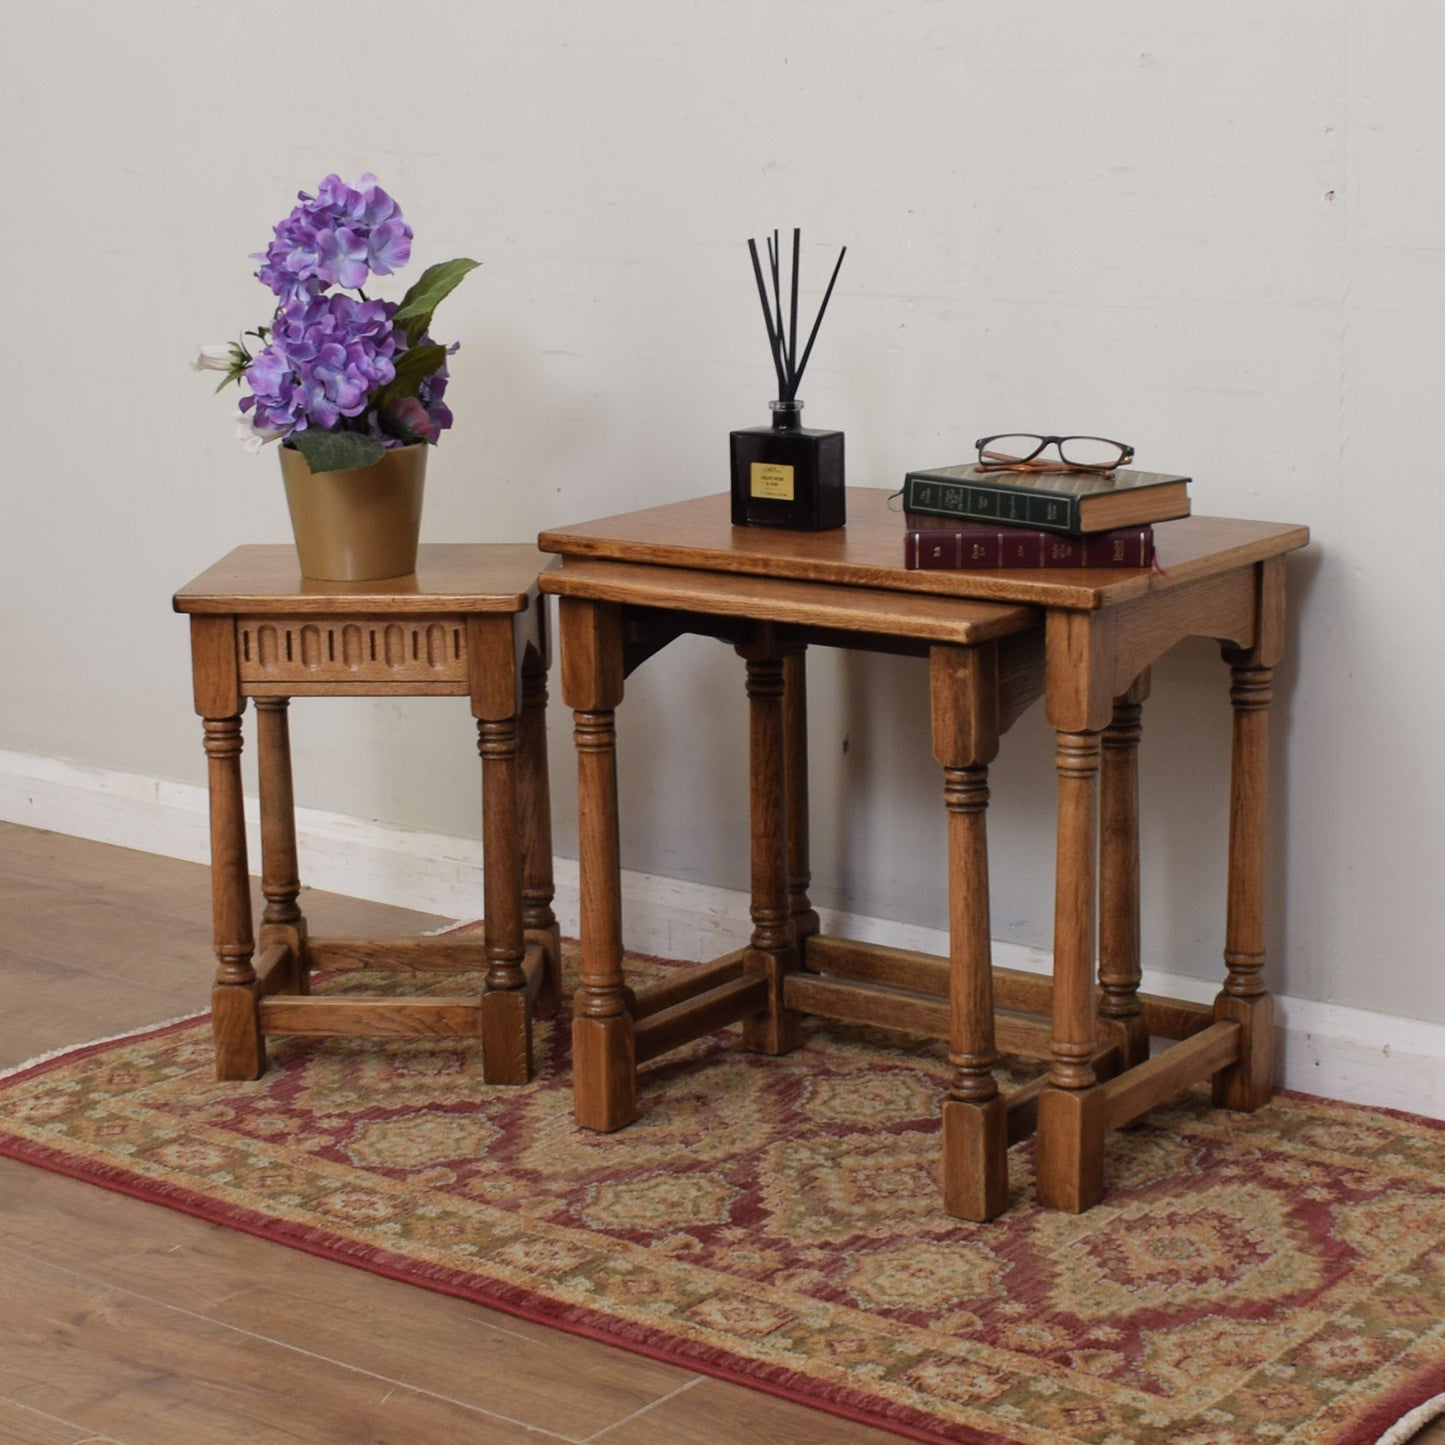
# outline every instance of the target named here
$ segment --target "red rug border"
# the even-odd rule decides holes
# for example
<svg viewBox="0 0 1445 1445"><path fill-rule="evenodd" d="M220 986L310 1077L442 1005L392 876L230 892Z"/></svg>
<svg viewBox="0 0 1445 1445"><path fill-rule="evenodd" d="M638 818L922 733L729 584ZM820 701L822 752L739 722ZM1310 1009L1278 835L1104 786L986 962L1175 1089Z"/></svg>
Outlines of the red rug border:
<svg viewBox="0 0 1445 1445"><path fill-rule="evenodd" d="M386 1250L359 1250L332 1233L281 1224L257 1212L219 1204L201 1194L145 1179L121 1168L78 1166L54 1151L5 1135L0 1125L0 1156L152 1205L174 1210L215 1226L233 1230L334 1263L357 1268L404 1285L418 1287L552 1329L784 1399L789 1402L931 1445L1018 1445L1017 1437L982 1433L960 1423L942 1434L926 1416L905 1406L880 1404L876 1407L826 1399L752 1372L792 1373L723 1351L707 1352L708 1358L656 1343L652 1337L622 1334L606 1314L574 1306L564 1318L545 1311L546 1297L535 1291L479 1284L463 1271L419 1272ZM890 1417L881 1411L894 1411L924 1420L924 1425Z"/></svg>
<svg viewBox="0 0 1445 1445"><path fill-rule="evenodd" d="M657 1343L652 1330L641 1336L626 1334L605 1314L574 1305L563 1318L548 1310L547 1296L531 1290L477 1283L477 1277L463 1271L421 1272L391 1252L350 1246L339 1234L291 1226L255 1211L221 1204L204 1195L148 1179L119 1167L76 1164L56 1151L9 1134L0 1121L0 1156L242 1233L328 1261L357 1268L404 1285L416 1286L535 1324L774 1396L803 1407L930 1445L1018 1445L1017 1437L982 1432L958 1422L941 1434L935 1420L906 1406L892 1404L850 1389L857 1402L822 1398L775 1377L794 1373L724 1351L697 1351ZM116 1047L162 1038L205 1023L209 1015L202 1013L120 1036L63 1049L0 1077L0 1089Z"/></svg>
<svg viewBox="0 0 1445 1445"><path fill-rule="evenodd" d="M1370 1407L1356 1419L1355 1427L1366 1432L1359 1437L1360 1445L1376 1445L1394 1427L1416 1409L1445 1394L1445 1359L1423 1375ZM1428 1385L1425 1395L1415 1399L1415 1391L1421 1379ZM1335 1445L1353 1445L1353 1441L1340 1441Z"/></svg>
<svg viewBox="0 0 1445 1445"><path fill-rule="evenodd" d="M563 1318L545 1312L546 1296L532 1290L479 1284L466 1271L420 1272L389 1251L368 1248L362 1253L329 1231L292 1227L254 1211L220 1204L201 1194L147 1179L120 1167L76 1165L56 1151L9 1134L0 1120L0 1156L229 1229L400 1283L425 1289L532 1323L780 1398L788 1402L929 1445L1019 1445L1019 1438L952 1422L942 1434L935 1420L907 1406L882 1402L846 1387L842 1399L819 1398L774 1377L796 1374L724 1351L698 1351L656 1343L650 1330L640 1337L625 1334L606 1314L574 1305ZM1408 1414L1445 1392L1444 1359L1359 1414L1329 1445L1373 1445ZM0 1090L118 1047L160 1039L209 1022L207 1011L57 1051L0 1075ZM1280 1089L1275 1098L1308 1100L1351 1111L1382 1114L1445 1132L1445 1121L1406 1111L1339 1100L1302 1091ZM656 963L676 961L636 954Z"/></svg>

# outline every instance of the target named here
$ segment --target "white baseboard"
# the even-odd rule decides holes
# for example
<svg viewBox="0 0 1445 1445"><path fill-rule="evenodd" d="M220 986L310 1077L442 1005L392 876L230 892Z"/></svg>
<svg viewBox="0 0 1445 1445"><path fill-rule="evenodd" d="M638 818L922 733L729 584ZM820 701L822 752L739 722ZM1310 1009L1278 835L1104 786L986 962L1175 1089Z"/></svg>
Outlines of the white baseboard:
<svg viewBox="0 0 1445 1445"><path fill-rule="evenodd" d="M1284 995L1276 998L1281 1083L1288 1089L1445 1118L1445 1026ZM0 820L205 864L209 858L207 797L202 788L87 767L37 755L0 750ZM483 899L481 841L392 827L340 814L298 808L298 850L302 878L310 887L462 919L480 916ZM749 906L741 893L640 873L625 873L622 891L630 948L667 957L707 958L747 942ZM827 932L940 954L948 950L944 933L889 921L820 910ZM555 908L564 933L578 933L579 892L576 860L557 858ZM1145 991L1195 1002L1209 1002L1218 985L1192 978L1145 970ZM1002 965L1043 973L1050 969L1048 953L995 941L994 958ZM256 800L246 800L253 836L257 821Z"/></svg>

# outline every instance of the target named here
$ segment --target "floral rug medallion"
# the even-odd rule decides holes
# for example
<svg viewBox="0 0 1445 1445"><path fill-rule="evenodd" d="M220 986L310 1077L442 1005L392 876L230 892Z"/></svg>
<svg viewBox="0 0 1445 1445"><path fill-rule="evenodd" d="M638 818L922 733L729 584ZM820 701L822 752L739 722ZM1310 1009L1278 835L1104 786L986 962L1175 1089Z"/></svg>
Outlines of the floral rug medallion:
<svg viewBox="0 0 1445 1445"><path fill-rule="evenodd" d="M1287 1094L1253 1116L1211 1110L1199 1091L1109 1139L1104 1202L1079 1218L1040 1210L1032 1202L1032 1146L1011 1151L1011 1208L991 1225L968 1225L942 1213L938 1181L938 1106L947 1071L941 1048L862 1028L811 1024L802 1047L780 1060L743 1053L728 1029L643 1069L637 1123L609 1137L580 1131L572 1118L566 1027L539 1026L537 1080L521 1089L484 1086L472 1043L272 1040L272 1068L258 1084L216 1084L205 1017L38 1061L0 1081L0 1152L299 1247L836 1412L914 1439L1004 1445L1372 1445L1445 1389L1445 1123ZM634 977L677 966L634 959Z"/></svg>

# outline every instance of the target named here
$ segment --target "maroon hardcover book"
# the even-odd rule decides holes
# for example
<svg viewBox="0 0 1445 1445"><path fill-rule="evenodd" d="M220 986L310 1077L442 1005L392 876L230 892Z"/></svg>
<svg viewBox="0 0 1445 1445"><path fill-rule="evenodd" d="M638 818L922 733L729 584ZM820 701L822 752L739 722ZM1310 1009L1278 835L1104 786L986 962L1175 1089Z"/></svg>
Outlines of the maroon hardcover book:
<svg viewBox="0 0 1445 1445"><path fill-rule="evenodd" d="M911 515L906 518L904 565L909 569L967 570L1019 568L1148 568L1154 564L1153 528L1145 525L1080 536L1020 527L993 527L973 525L935 525L943 519ZM925 520L929 525L914 525Z"/></svg>

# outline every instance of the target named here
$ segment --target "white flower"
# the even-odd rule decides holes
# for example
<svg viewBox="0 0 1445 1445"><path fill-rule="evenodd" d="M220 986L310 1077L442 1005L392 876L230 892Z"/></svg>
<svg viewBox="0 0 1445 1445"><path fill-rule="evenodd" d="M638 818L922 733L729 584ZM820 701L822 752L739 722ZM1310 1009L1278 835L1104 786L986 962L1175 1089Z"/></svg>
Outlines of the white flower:
<svg viewBox="0 0 1445 1445"><path fill-rule="evenodd" d="M223 344L198 345L196 354L191 364L193 369L199 371L209 370L229 373L233 366L234 348L231 343Z"/></svg>
<svg viewBox="0 0 1445 1445"><path fill-rule="evenodd" d="M242 442L243 450L249 454L257 454L266 443L279 439L285 434L282 430L255 427L247 413L237 412L234 418L237 424L235 437Z"/></svg>

